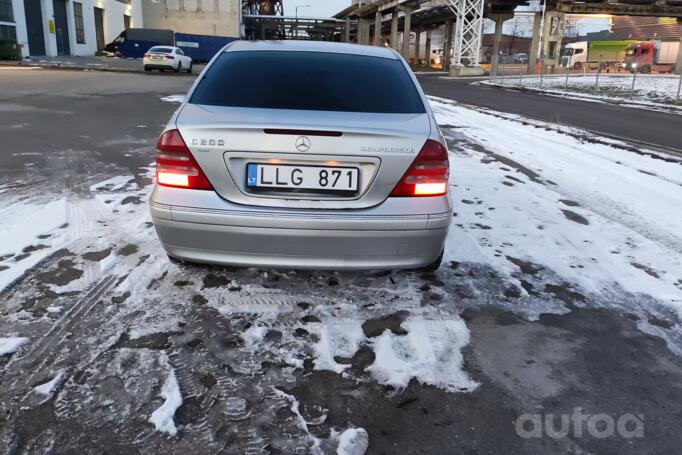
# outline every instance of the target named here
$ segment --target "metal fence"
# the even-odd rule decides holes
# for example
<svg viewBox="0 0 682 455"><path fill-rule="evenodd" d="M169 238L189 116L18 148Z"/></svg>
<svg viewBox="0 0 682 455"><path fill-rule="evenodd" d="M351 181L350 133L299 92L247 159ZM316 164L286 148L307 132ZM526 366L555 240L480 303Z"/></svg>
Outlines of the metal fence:
<svg viewBox="0 0 682 455"><path fill-rule="evenodd" d="M629 90L623 90L629 93L630 97L635 97L637 90L646 79L642 79L640 73L636 70L630 74L622 72L605 71L600 67L593 71L584 68L581 70L568 70L564 68L555 69L551 74L545 74L543 70L538 74L528 74L527 66L523 65L500 65L497 75L490 79L499 85L510 86L520 86L518 87L531 86L538 87L538 78L540 90L548 86L547 81L550 77L554 82L558 79L562 80L561 87L554 83L550 84L552 88L563 88L566 91L569 87L571 78L577 77L585 78L592 77L594 82L589 87L587 84L582 84L586 91L590 87L592 92L596 94L600 93L600 89L605 88L604 79L604 73L608 73L610 76L616 74L622 79L630 78ZM682 75L673 75L670 77L677 77L678 81L676 91L674 98L676 103L682 102Z"/></svg>

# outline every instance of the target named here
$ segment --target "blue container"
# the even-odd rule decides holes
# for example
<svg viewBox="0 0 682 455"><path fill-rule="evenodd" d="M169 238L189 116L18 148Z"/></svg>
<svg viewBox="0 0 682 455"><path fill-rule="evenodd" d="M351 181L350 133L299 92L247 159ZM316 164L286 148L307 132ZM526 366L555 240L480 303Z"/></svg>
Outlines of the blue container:
<svg viewBox="0 0 682 455"><path fill-rule="evenodd" d="M141 41L127 40L123 42L118 44L117 50L121 57L126 58L143 58L144 54L152 47L157 46L162 44L158 42L148 41Z"/></svg>
<svg viewBox="0 0 682 455"><path fill-rule="evenodd" d="M183 50L184 54L189 56L197 63L204 63L208 61L227 44L239 38L202 35L177 33L175 35L175 45Z"/></svg>

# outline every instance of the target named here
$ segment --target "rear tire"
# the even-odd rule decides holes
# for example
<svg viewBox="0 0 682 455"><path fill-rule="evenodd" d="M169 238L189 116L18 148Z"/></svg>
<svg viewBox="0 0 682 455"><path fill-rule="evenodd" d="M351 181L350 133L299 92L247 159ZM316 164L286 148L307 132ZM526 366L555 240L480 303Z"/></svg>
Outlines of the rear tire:
<svg viewBox="0 0 682 455"><path fill-rule="evenodd" d="M147 72L151 72L151 68L150 68L146 65L144 65L144 71Z"/></svg>
<svg viewBox="0 0 682 455"><path fill-rule="evenodd" d="M573 69L576 70L581 70L582 68L582 64L581 62L577 62L573 65Z"/></svg>
<svg viewBox="0 0 682 455"><path fill-rule="evenodd" d="M641 72L644 74L649 74L651 71L651 66L649 65L644 65L642 68Z"/></svg>
<svg viewBox="0 0 682 455"><path fill-rule="evenodd" d="M188 69L187 68L187 73L190 74L192 73L192 69L193 65L191 62L190 65Z"/></svg>
<svg viewBox="0 0 682 455"><path fill-rule="evenodd" d="M185 261L181 260L170 255L167 255L169 260L171 263L172 264L179 266L185 265Z"/></svg>
<svg viewBox="0 0 682 455"><path fill-rule="evenodd" d="M175 67L174 72L176 72L176 73L180 71L181 71L182 67L182 63L180 62L178 62L178 64L176 68Z"/></svg>
<svg viewBox="0 0 682 455"><path fill-rule="evenodd" d="M418 269L420 271L429 273L434 272L438 270L442 262L444 254L444 248L440 253L438 257L432 263L428 265Z"/></svg>

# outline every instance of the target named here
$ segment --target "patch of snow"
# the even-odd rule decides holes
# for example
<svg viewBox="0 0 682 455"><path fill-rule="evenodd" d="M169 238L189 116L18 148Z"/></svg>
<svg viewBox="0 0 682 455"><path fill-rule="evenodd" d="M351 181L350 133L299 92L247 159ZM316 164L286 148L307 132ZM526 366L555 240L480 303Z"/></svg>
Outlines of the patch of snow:
<svg viewBox="0 0 682 455"><path fill-rule="evenodd" d="M177 429L174 422L174 416L177 409L182 405L183 401L179 386L173 369L169 372L162 388L160 396L165 400L161 407L154 411L148 420L155 425L156 430L167 433L174 436L177 435Z"/></svg>
<svg viewBox="0 0 682 455"><path fill-rule="evenodd" d="M180 103L184 102L185 98L185 95L170 95L161 98L162 101L174 103Z"/></svg>
<svg viewBox="0 0 682 455"><path fill-rule="evenodd" d="M28 256L19 260L11 258L0 263L8 268L0 272L0 292L23 275L28 270L50 255L65 244L67 239L59 228L67 222L69 210L66 198L62 198L45 204L29 202L13 204L0 210L0 230L3 234L3 240L0 244L0 256L11 254L18 256L22 255L25 248L40 245L40 249L32 250ZM53 233L58 234L48 239L38 239L39 235Z"/></svg>
<svg viewBox="0 0 682 455"><path fill-rule="evenodd" d="M5 338L0 338L0 356L2 356L15 353L19 348L28 342L28 338L24 337L7 337Z"/></svg>
<svg viewBox="0 0 682 455"><path fill-rule="evenodd" d="M338 441L337 455L364 455L368 449L369 443L369 436L367 431L362 428L349 428L338 436Z"/></svg>
<svg viewBox="0 0 682 455"><path fill-rule="evenodd" d="M263 326L253 326L242 333L242 337L246 343L252 346L259 344L263 339L268 332L268 328Z"/></svg>
<svg viewBox="0 0 682 455"><path fill-rule="evenodd" d="M342 320L334 320L321 324L322 323L309 324L308 327L316 331L319 341L315 344L314 348L316 355L314 362L314 368L317 370L329 370L337 373L341 373L351 366L349 365L343 365L336 362L333 357L351 357L356 353L360 346L366 339L362 327L363 320L351 319L344 319Z"/></svg>
<svg viewBox="0 0 682 455"><path fill-rule="evenodd" d="M102 181L96 183L90 186L90 192L113 191L120 191L126 188L129 184L129 182L134 181L134 177L131 175L118 175Z"/></svg>
<svg viewBox="0 0 682 455"><path fill-rule="evenodd" d="M400 325L409 333L405 335L397 335L388 330L372 340L374 351L376 357L374 363L366 369L378 382L401 389L405 388L413 377L421 383L435 386L450 392L472 391L479 385L463 371L463 356L461 351L469 342L469 332L464 322L460 319L428 320L418 316L411 316Z"/></svg>
<svg viewBox="0 0 682 455"><path fill-rule="evenodd" d="M177 333L181 332L180 322L179 317L170 311L168 315L155 317L151 319L149 317L142 317L137 321L135 321L135 325L130 328L128 332L128 336L130 340L134 340L158 333Z"/></svg>
<svg viewBox="0 0 682 455"><path fill-rule="evenodd" d="M55 377L51 380L43 384L36 386L33 390L37 393L49 397L51 397L62 384L66 378L66 373L62 370L60 370Z"/></svg>

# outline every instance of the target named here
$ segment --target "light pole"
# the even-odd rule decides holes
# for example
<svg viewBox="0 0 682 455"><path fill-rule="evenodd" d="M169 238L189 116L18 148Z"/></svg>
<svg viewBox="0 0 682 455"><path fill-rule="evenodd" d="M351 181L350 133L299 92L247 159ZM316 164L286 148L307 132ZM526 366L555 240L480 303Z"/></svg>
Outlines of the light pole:
<svg viewBox="0 0 682 455"><path fill-rule="evenodd" d="M544 30L546 9L546 5L547 1L546 0L542 0L542 15L539 40L539 47L537 56L540 60L541 78L541 87L543 82L544 70L544 61L545 57L544 52ZM532 70L535 71L535 69Z"/></svg>
<svg viewBox="0 0 682 455"><path fill-rule="evenodd" d="M296 6L295 7L295 17L294 38L297 38L298 36L298 9L301 8L306 8L312 6L310 5L298 5Z"/></svg>

